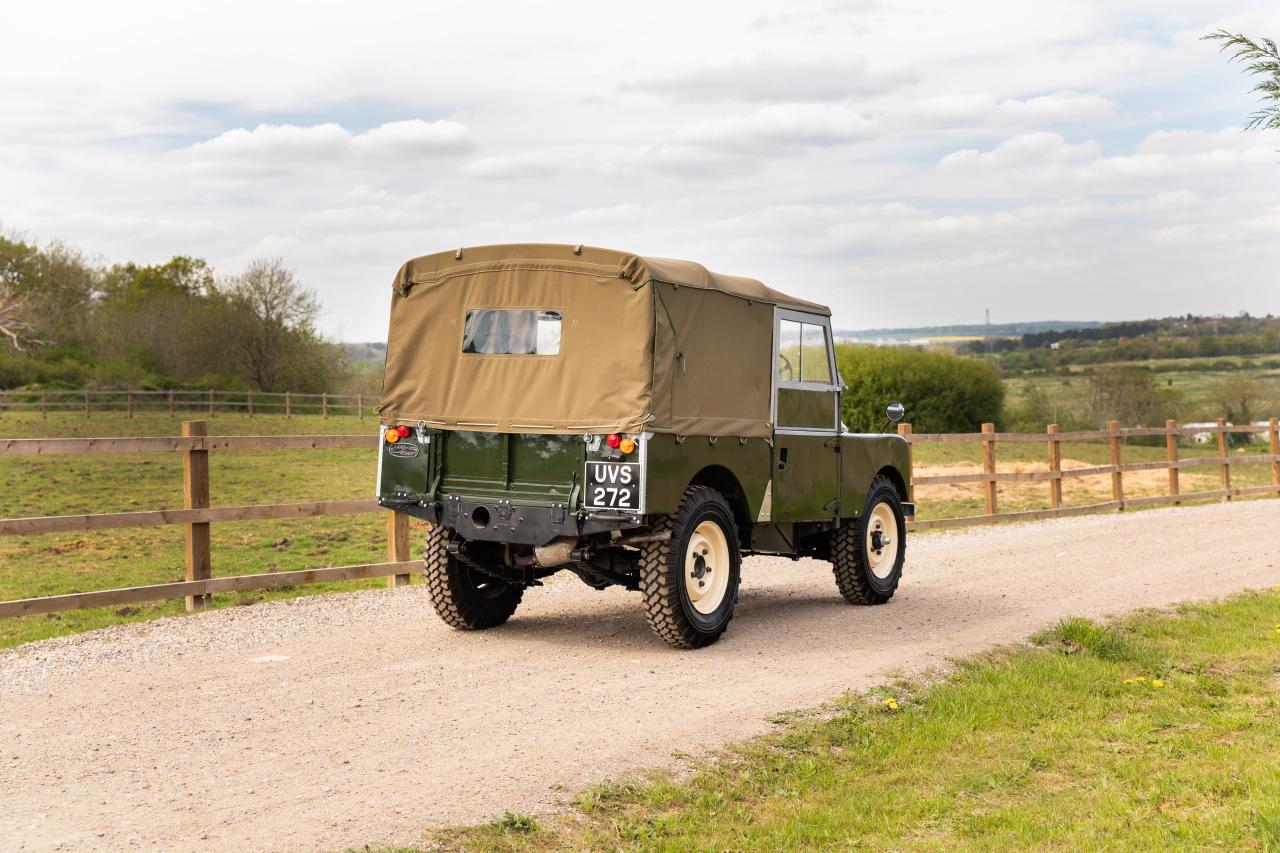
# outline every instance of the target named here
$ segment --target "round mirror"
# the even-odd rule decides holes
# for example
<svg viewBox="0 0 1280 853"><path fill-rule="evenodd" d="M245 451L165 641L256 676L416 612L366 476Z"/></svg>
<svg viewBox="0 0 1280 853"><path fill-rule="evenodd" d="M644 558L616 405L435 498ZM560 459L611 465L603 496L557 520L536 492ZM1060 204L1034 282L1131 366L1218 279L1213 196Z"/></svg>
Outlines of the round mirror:
<svg viewBox="0 0 1280 853"><path fill-rule="evenodd" d="M905 408L903 404L895 401L889 404L886 411L888 419L893 422L898 422L902 420L905 415Z"/></svg>

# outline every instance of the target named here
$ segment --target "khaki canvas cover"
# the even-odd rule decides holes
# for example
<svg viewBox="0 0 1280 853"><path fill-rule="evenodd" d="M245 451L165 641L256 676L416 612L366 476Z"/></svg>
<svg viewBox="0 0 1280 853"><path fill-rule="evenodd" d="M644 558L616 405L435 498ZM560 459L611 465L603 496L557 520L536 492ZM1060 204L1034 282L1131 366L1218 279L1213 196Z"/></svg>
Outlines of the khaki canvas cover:
<svg viewBox="0 0 1280 853"><path fill-rule="evenodd" d="M438 426L452 429L543 433L649 431L694 435L769 436L774 305L826 315L828 308L777 292L752 279L714 274L697 263L639 256L606 249L552 245L509 245L470 248L420 257L405 263L395 277L381 413L385 421ZM468 309L528 309L561 315L559 351L553 355L464 353L463 335Z"/></svg>

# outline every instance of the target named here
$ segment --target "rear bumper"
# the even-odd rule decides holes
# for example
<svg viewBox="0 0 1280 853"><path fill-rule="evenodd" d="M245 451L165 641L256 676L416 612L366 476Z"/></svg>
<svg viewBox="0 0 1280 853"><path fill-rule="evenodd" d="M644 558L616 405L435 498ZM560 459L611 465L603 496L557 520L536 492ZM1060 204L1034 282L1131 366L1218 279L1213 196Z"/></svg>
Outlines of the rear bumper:
<svg viewBox="0 0 1280 853"><path fill-rule="evenodd" d="M914 519L916 512L916 507L914 502L902 502L901 506L903 514L906 519Z"/></svg>
<svg viewBox="0 0 1280 853"><path fill-rule="evenodd" d="M559 537L573 537L640 527L645 523L642 515L611 511L570 512L564 504L545 506L516 505L504 500L494 501L467 501L459 498L425 503L388 498L379 500L383 507L450 528L464 539L536 546L546 544Z"/></svg>

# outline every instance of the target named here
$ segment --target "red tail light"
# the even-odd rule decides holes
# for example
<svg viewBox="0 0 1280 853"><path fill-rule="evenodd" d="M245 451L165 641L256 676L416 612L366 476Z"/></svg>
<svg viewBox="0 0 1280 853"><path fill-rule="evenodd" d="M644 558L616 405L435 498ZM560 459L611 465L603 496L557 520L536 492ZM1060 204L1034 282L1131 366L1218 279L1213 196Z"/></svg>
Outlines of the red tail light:
<svg viewBox="0 0 1280 853"><path fill-rule="evenodd" d="M622 439L620 434L609 434L606 439L606 444L613 449L619 447Z"/></svg>

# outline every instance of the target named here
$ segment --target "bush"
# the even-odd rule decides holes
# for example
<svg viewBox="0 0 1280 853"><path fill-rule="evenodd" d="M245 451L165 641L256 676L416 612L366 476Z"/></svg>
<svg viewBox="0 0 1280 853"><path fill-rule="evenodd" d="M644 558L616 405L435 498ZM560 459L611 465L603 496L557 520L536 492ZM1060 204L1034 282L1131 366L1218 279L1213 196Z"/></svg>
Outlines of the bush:
<svg viewBox="0 0 1280 853"><path fill-rule="evenodd" d="M837 361L842 376L849 389L844 398L842 415L849 428L855 431L877 431L884 425L886 404L900 400L908 410L906 418L918 432L977 432L983 422L997 422L1004 401L1004 386L998 371L986 361L942 353L901 348L842 345L837 348Z"/></svg>

